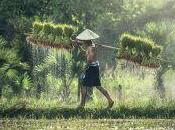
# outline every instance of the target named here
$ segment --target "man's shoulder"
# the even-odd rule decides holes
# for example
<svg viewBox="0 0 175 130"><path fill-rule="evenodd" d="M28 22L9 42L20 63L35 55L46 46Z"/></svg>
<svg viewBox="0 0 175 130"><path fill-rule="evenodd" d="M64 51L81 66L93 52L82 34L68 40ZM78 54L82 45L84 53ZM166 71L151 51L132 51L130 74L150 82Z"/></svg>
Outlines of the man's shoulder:
<svg viewBox="0 0 175 130"><path fill-rule="evenodd" d="M92 46L88 46L87 49L93 49L93 47Z"/></svg>

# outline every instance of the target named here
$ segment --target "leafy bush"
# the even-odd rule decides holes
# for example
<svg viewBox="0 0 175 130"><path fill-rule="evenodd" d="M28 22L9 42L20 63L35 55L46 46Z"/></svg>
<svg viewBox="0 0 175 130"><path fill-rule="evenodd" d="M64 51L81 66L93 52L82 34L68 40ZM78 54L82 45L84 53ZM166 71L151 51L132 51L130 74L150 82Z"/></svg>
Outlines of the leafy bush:
<svg viewBox="0 0 175 130"><path fill-rule="evenodd" d="M15 95L19 94L17 95L23 94L21 93L27 91L32 88L32 83L31 79L28 74L29 66L27 63L21 61L21 59L18 55L17 51L12 47L7 47L7 42L1 35L0 38L0 86L0 98L1 98L3 94L3 97L5 93L4 92L5 88L6 90L10 90L13 92L11 93ZM8 92L8 96L10 95Z"/></svg>
<svg viewBox="0 0 175 130"><path fill-rule="evenodd" d="M61 47L65 45L70 45L70 40L69 40L71 35L78 30L76 27L70 25L64 24L56 24L44 22L45 23L38 22L34 22L33 25L33 34L29 39L29 41L32 40L32 43L44 45L48 46L57 47Z"/></svg>
<svg viewBox="0 0 175 130"><path fill-rule="evenodd" d="M120 40L120 44L119 57L122 58L133 61L145 66L149 66L153 64L156 65L156 66L158 65L157 62L158 62L156 58L158 57L162 50L162 47L155 44L151 39L138 37L139 36L134 36L130 34L126 33L125 33L121 36ZM152 61L156 61L153 63L152 62Z"/></svg>

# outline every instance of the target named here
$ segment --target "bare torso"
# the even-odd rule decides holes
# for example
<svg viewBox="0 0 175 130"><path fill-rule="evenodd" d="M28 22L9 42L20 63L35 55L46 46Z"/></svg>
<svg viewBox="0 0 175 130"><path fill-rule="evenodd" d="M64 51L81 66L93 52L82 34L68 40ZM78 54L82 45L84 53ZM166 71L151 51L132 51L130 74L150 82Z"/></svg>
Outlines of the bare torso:
<svg viewBox="0 0 175 130"><path fill-rule="evenodd" d="M89 46L88 45L86 53L87 63L89 63L89 64L96 61L96 58L95 47Z"/></svg>

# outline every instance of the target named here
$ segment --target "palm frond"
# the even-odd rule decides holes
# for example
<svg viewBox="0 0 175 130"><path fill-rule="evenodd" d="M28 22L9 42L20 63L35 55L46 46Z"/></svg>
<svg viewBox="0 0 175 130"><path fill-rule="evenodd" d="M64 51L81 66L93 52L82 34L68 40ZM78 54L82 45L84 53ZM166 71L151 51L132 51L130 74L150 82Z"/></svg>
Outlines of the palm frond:
<svg viewBox="0 0 175 130"><path fill-rule="evenodd" d="M28 76L26 72L23 76L22 81L21 80L22 84L21 82L23 88L26 90L28 90L33 86L31 78L30 79L29 74Z"/></svg>
<svg viewBox="0 0 175 130"><path fill-rule="evenodd" d="M11 80L16 80L18 78L19 74L19 72L17 70L13 69L8 69L4 75L5 78Z"/></svg>
<svg viewBox="0 0 175 130"><path fill-rule="evenodd" d="M55 67L56 62L57 64L56 58L52 53L50 54L44 59L43 63L42 63L39 65L35 66L34 71L34 72L36 75L42 73L51 69L51 67L52 69L54 65Z"/></svg>
<svg viewBox="0 0 175 130"><path fill-rule="evenodd" d="M12 64L15 63L19 63L20 62L20 58L18 58L16 53L13 49L1 48L0 51L0 60L5 62L8 63Z"/></svg>
<svg viewBox="0 0 175 130"><path fill-rule="evenodd" d="M24 62L20 62L16 64L13 64L13 68L14 68L20 71L23 70L29 70L30 66L26 63Z"/></svg>
<svg viewBox="0 0 175 130"><path fill-rule="evenodd" d="M7 43L7 42L1 35L0 37L0 48L4 47Z"/></svg>
<svg viewBox="0 0 175 130"><path fill-rule="evenodd" d="M10 67L10 65L8 64L3 64L0 68L0 76L3 77L6 72Z"/></svg>

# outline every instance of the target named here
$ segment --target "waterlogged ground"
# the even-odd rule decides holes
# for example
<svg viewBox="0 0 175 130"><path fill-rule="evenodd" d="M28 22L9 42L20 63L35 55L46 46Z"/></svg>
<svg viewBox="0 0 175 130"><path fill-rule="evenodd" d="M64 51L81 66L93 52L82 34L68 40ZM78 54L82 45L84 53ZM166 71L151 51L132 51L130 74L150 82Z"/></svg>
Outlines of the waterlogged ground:
<svg viewBox="0 0 175 130"><path fill-rule="evenodd" d="M114 119L116 120L110 119L105 120L105 119L96 120L92 119L71 119L67 120L59 119L52 120L42 119L37 120L31 119L2 119L4 120L0 120L0 130L31 130L35 129L42 130L42 129L47 130L174 130L175 128L175 120L162 120L164 119L158 120L143 119L145 120L135 119L123 119L125 120L119 119Z"/></svg>

